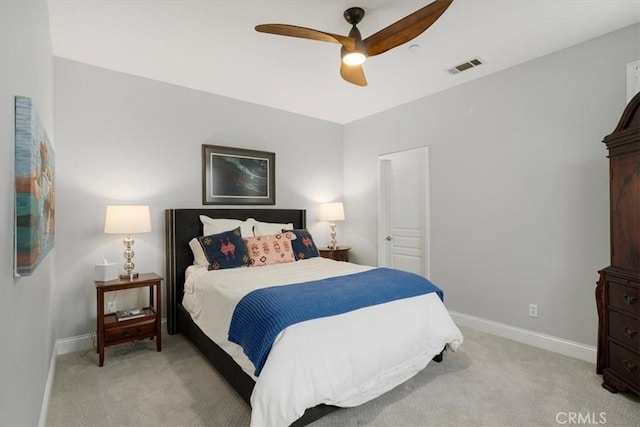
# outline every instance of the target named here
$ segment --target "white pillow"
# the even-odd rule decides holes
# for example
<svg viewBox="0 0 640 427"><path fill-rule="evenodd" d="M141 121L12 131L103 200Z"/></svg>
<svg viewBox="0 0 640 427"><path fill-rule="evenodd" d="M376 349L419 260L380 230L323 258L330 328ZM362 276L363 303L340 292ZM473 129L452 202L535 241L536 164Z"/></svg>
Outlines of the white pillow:
<svg viewBox="0 0 640 427"><path fill-rule="evenodd" d="M205 236L229 231L239 227L241 228L241 235L244 237L254 237L253 227L256 221L252 218L248 218L246 221L234 219L214 219L200 214L200 219L203 225L203 235Z"/></svg>
<svg viewBox="0 0 640 427"><path fill-rule="evenodd" d="M193 238L189 243L191 249L194 257L194 260L193 264L199 266L203 266L208 267L209 263L206 257L203 249L197 238Z"/></svg>
<svg viewBox="0 0 640 427"><path fill-rule="evenodd" d="M265 222L255 221L254 234L256 236L270 235L282 233L282 229L291 230L294 228L292 223L286 223L288 224L280 223L269 223Z"/></svg>

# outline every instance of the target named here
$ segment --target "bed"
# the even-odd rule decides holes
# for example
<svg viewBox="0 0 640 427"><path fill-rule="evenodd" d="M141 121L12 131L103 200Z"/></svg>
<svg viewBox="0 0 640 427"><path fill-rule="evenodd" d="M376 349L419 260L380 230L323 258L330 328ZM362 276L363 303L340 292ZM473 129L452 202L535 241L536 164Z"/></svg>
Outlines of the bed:
<svg viewBox="0 0 640 427"><path fill-rule="evenodd" d="M194 292L194 284L215 274L231 282L238 273L234 271L212 272L193 271L193 254L188 244L192 238L203 235L202 225L199 218L204 215L210 218L222 218L243 220L249 218L268 223L291 223L296 230L306 228L306 214L305 210L281 209L168 209L166 213L167 273L167 327L170 334L181 333L194 343L243 399L253 407L252 424L258 425L271 424L283 424L283 419L288 420L284 424L305 425L336 409L336 406L321 404L304 406L302 412L298 406L295 418L291 418L290 408L286 408L289 412L289 418L274 418L262 417L264 411L263 406L268 406L271 398L269 389L273 391L276 404L284 402L297 397L297 393L292 396L276 396L285 388L279 387L277 393L273 384L279 384L281 372L286 377L285 369L289 360L282 357L285 351L303 355L303 364L314 356L314 343L308 342L304 345L298 346L302 336L322 336L322 329L318 329L321 322L349 321L355 324L362 321L353 317L349 320L341 320L340 316L314 320L289 327L278 336L278 340L267 360L265 368L258 382L256 373L249 370L246 362L238 353L230 350L230 342L221 342L219 335L216 342L208 337L217 335L208 328L212 321L201 323L206 316L194 315L195 321L185 307L186 305L195 313L189 293ZM308 269L325 270L334 268L344 272L339 274L347 274L354 271L368 274L368 268L318 258L300 261L285 266L292 275L299 274L302 270L306 276ZM449 345L454 350L461 344L462 337L439 300L437 310L444 310L446 314L438 314L437 323L446 323L446 334L437 333L438 339L442 341L438 350L429 355L429 360L432 356L437 360L444 346ZM382 393L375 388L392 387L377 379L382 384L364 392L337 401L342 406L354 406ZM368 309L355 311L357 316L367 315L371 317L365 319L366 325L375 323L379 317L389 318L391 312L375 312ZM261 276L268 277L272 268L280 268L280 265L254 268L243 268L244 271L261 272L251 280L260 281ZM296 363L291 369L293 379L283 377L281 381L292 381L305 382L301 378L299 367ZM394 376L390 381L399 381L400 375L409 375L405 380L416 374L413 370L408 374L396 372L394 364ZM426 295L414 298L408 298L398 304L408 304L404 301L426 301ZM414 360L411 369L426 365L425 360ZM343 330L339 323L324 323L334 330ZM185 274L189 268L190 274L187 284L187 297L185 300ZM387 310L393 309L390 304L383 304L375 307L383 307ZM436 304L431 300L438 299L429 295L429 304ZM317 402L333 402L320 397ZM344 315L345 319L355 315L351 312ZM371 363L367 361L361 364L366 366ZM406 346L414 346L413 341ZM384 378L386 371L379 376ZM326 263L337 263L332 266ZM312 393L320 393L316 389ZM375 356L384 359L382 355ZM332 357L325 357L322 361ZM316 370L310 368L309 372ZM252 406L252 393L254 400ZM343 329L348 330L350 326Z"/></svg>

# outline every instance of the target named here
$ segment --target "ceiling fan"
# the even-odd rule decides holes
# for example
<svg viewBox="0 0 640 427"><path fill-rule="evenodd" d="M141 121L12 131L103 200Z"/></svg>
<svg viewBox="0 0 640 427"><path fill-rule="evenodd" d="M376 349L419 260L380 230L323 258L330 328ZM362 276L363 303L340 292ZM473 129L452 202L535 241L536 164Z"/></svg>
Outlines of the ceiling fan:
<svg viewBox="0 0 640 427"><path fill-rule="evenodd" d="M431 26L443 14L454 0L436 0L426 6L390 25L363 40L357 26L364 16L366 11L359 7L351 7L344 12L344 18L352 27L348 36L339 35L308 28L284 24L262 24L255 27L256 31L265 33L316 40L341 44L341 61L340 74L344 80L359 86L368 86L361 64L369 57L383 53L415 38Z"/></svg>

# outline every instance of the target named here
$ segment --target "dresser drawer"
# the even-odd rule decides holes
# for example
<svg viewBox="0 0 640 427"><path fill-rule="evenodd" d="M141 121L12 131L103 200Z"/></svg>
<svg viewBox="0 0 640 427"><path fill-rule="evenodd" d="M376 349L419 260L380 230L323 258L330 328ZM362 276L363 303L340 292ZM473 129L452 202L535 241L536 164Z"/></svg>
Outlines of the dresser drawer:
<svg viewBox="0 0 640 427"><path fill-rule="evenodd" d="M609 340L608 346L609 352L609 358L608 369L609 369L618 376L631 384L637 389L640 387L640 355L627 350Z"/></svg>
<svg viewBox="0 0 640 427"><path fill-rule="evenodd" d="M142 323L135 323L119 327L112 327L105 330L105 343L111 343L124 340L140 339L155 335L155 320L151 319Z"/></svg>
<svg viewBox="0 0 640 427"><path fill-rule="evenodd" d="M640 320L636 319L613 310L610 310L608 320L608 330L609 336L615 339L629 348L633 349L640 350Z"/></svg>
<svg viewBox="0 0 640 427"><path fill-rule="evenodd" d="M626 281L625 284L619 283L623 279L615 279L611 278L609 282L608 291L608 301L609 305L640 317L640 287L638 284L631 281Z"/></svg>

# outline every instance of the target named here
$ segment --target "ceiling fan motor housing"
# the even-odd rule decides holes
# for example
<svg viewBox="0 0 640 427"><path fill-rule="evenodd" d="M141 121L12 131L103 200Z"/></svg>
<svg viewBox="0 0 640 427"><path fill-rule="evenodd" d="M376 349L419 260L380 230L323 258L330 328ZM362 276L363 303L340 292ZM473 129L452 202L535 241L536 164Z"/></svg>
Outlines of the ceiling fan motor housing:
<svg viewBox="0 0 640 427"><path fill-rule="evenodd" d="M355 49L351 51L347 49L344 45L341 48L341 58L348 53L357 52L362 53L366 58L367 54L367 44L362 39L361 34L357 27L354 25L349 33L349 37L355 39Z"/></svg>

